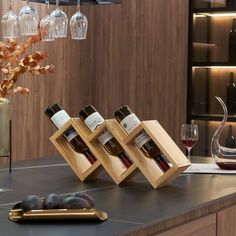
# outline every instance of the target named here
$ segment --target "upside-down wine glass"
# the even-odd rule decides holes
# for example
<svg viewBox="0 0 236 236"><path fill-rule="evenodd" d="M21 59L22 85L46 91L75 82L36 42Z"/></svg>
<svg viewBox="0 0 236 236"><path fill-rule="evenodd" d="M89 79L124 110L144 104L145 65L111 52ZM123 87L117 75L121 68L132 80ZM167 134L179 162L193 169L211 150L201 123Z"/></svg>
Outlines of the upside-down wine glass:
<svg viewBox="0 0 236 236"><path fill-rule="evenodd" d="M190 154L192 149L196 143L198 139L198 125L194 124L183 124L181 130L181 140L184 145L188 151L188 158L190 162Z"/></svg>
<svg viewBox="0 0 236 236"><path fill-rule="evenodd" d="M72 39L81 40L86 39L88 26L88 21L85 15L81 13L80 8L80 0L77 0L77 12L71 17L70 22L71 35Z"/></svg>
<svg viewBox="0 0 236 236"><path fill-rule="evenodd" d="M3 38L17 38L18 36L18 19L17 15L13 12L12 7L12 0L10 0L9 3L9 7L8 11L2 16L1 24L2 22L2 28Z"/></svg>
<svg viewBox="0 0 236 236"><path fill-rule="evenodd" d="M40 31L42 39L42 41L54 41L55 37L55 23L52 17L49 13L49 0L45 0L45 2L47 6L47 11L46 16L41 19L40 24Z"/></svg>
<svg viewBox="0 0 236 236"><path fill-rule="evenodd" d="M38 12L34 8L29 5L29 0L27 0L27 5L21 8L19 14L19 22L21 33L24 36L30 36L35 35L37 34L39 17L38 16Z"/></svg>
<svg viewBox="0 0 236 236"><path fill-rule="evenodd" d="M68 18L65 12L62 11L59 7L59 0L56 0L56 8L50 15L52 18L53 23L54 21L55 27L55 38L62 38L67 37L68 19Z"/></svg>

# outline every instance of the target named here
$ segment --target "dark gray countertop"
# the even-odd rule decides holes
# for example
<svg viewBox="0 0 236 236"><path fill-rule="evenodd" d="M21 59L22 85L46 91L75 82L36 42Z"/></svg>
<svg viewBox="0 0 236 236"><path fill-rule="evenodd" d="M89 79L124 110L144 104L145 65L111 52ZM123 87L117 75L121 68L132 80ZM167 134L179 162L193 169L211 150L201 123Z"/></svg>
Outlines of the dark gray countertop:
<svg viewBox="0 0 236 236"><path fill-rule="evenodd" d="M175 180L171 185L157 190L153 189L143 176L139 175L134 182L117 187L105 173L97 180L85 183L81 183L68 166L67 166L62 158L53 158L35 161L14 163L12 174L8 173L7 169L0 168L0 188L5 188L12 189L12 191L0 193L0 235L43 236L41 235L53 236L94 235L98 236L115 235L147 235L169 229L207 215L236 204L236 183L234 175L214 175L208 174L182 175ZM44 196L50 193L57 193L64 194L83 190L91 195L96 199L96 208L107 212L110 219L102 223L91 222L55 223L30 223L20 224L14 223L8 220L8 212L15 203L21 201L27 194L36 194L40 196Z"/></svg>

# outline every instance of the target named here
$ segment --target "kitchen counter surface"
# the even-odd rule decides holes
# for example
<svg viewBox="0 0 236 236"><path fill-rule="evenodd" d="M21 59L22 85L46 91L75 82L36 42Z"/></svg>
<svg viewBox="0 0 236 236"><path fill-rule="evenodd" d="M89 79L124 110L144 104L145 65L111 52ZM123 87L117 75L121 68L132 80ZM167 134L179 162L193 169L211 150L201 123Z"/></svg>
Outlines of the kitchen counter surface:
<svg viewBox="0 0 236 236"><path fill-rule="evenodd" d="M50 158L35 161L19 162L13 163L13 169L11 175L5 167L0 168L0 188L6 188L12 190L7 192L0 192L0 235L4 235L40 236L44 235L51 236L77 236L94 235L98 236L115 235L150 235L165 231L216 212L236 204L236 183L234 175L192 174L184 174L180 176L168 186L157 190L153 189L146 179L141 174L128 184L119 186L115 185L106 173L103 173L97 180L84 183L82 184L62 158ZM50 193L57 193L64 194L80 191L88 193L96 199L96 208L104 211L108 213L109 217L107 221L101 223L95 222L66 222L14 223L8 220L8 212L14 204L20 201L26 196L30 194L35 194L43 197Z"/></svg>

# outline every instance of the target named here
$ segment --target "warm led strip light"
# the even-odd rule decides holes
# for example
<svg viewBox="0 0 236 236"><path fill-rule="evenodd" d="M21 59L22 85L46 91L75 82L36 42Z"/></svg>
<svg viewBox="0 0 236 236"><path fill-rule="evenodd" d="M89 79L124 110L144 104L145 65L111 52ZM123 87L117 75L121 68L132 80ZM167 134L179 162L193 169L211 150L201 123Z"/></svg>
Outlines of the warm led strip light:
<svg viewBox="0 0 236 236"><path fill-rule="evenodd" d="M201 43L193 42L193 46L202 47L215 47L216 45L215 44Z"/></svg>
<svg viewBox="0 0 236 236"><path fill-rule="evenodd" d="M203 68L218 69L236 69L236 66L193 66L193 68Z"/></svg>
<svg viewBox="0 0 236 236"><path fill-rule="evenodd" d="M226 12L228 13L224 12L225 13L221 12L223 13L198 13L196 14L195 12L194 17L200 18L198 17L208 17L206 16L215 17L223 17L232 16L236 16L236 12Z"/></svg>

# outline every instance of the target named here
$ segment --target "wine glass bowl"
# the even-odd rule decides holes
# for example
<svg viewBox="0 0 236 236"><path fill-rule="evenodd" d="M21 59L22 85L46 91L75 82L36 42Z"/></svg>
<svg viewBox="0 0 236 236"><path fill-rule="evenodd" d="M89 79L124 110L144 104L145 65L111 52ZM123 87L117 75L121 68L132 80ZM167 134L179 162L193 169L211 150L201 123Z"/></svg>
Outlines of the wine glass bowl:
<svg viewBox="0 0 236 236"><path fill-rule="evenodd" d="M17 15L13 12L12 7L12 1L10 0L9 3L9 8L8 12L7 12L3 15L1 20L2 26L2 37L5 38L17 38L18 36L18 19Z"/></svg>
<svg viewBox="0 0 236 236"><path fill-rule="evenodd" d="M183 144L186 148L188 152L188 158L190 161L190 154L192 149L195 145L198 139L198 125L194 124L183 124L181 128L181 140Z"/></svg>
<svg viewBox="0 0 236 236"><path fill-rule="evenodd" d="M78 11L71 17L70 22L71 35L72 39L81 40L86 39L88 26L88 21L85 15Z"/></svg>
<svg viewBox="0 0 236 236"><path fill-rule="evenodd" d="M44 16L40 22L40 31L42 39L42 41L54 41L55 39L55 24L52 20L52 19L50 15L46 15L45 18Z"/></svg>
<svg viewBox="0 0 236 236"><path fill-rule="evenodd" d="M59 7L59 0L56 0L56 8L50 15L52 18L53 23L54 21L55 29L55 38L63 38L67 37L68 19L68 18L65 12L62 11Z"/></svg>
<svg viewBox="0 0 236 236"><path fill-rule="evenodd" d="M11 10L10 10L4 14L1 21L2 25L2 34L3 38L17 38L18 36L18 18L16 14Z"/></svg>
<svg viewBox="0 0 236 236"><path fill-rule="evenodd" d="M38 27L38 23L39 19L37 10L36 10L28 4L29 0L28 2L27 0L27 5L20 9L19 16L19 22L21 33L24 36L31 36L37 34Z"/></svg>
<svg viewBox="0 0 236 236"><path fill-rule="evenodd" d="M47 5L47 12L46 16L41 19L40 24L40 34L41 32L42 41L54 41L55 39L55 24L54 20L50 14L49 13L49 0L45 0L45 2Z"/></svg>

